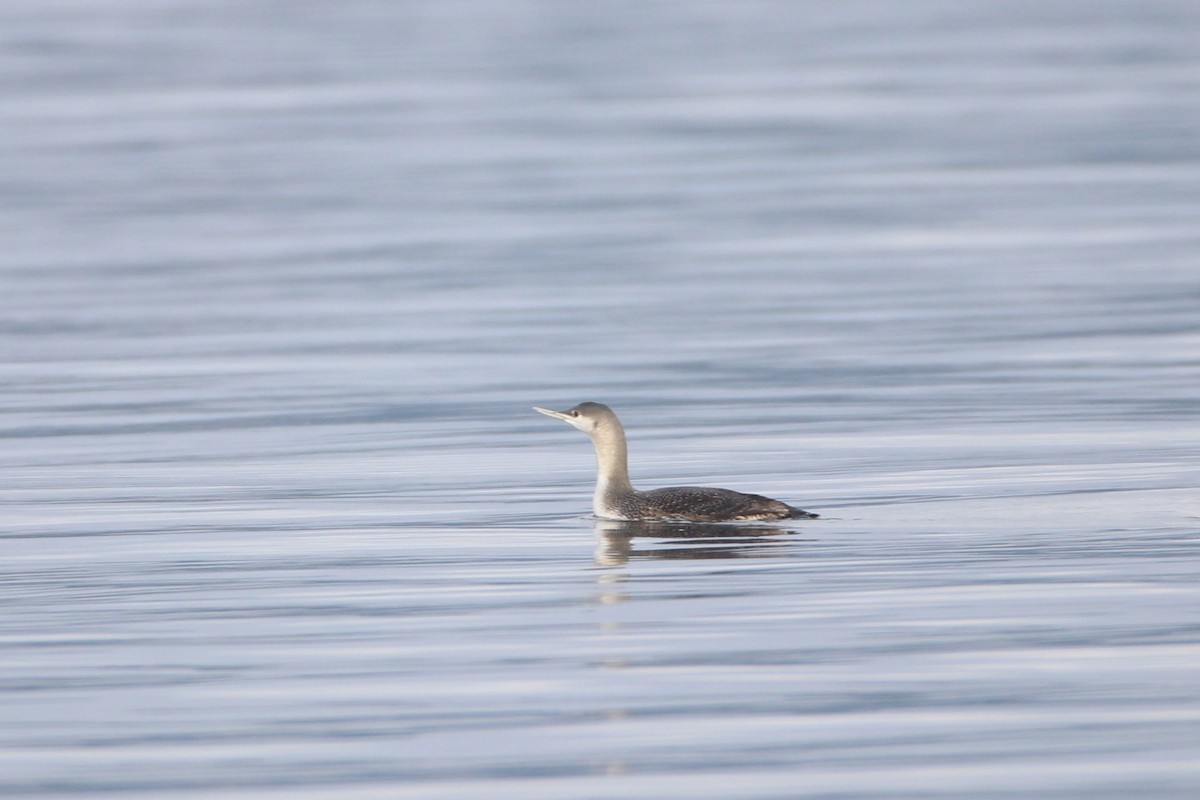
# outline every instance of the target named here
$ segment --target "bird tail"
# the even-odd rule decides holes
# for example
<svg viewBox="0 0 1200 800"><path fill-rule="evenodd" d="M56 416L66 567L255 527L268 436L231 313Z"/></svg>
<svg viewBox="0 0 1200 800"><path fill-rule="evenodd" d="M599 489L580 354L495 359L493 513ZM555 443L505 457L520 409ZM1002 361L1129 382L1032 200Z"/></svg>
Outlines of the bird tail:
<svg viewBox="0 0 1200 800"><path fill-rule="evenodd" d="M815 519L819 518L819 514L788 506L789 510L788 518L795 519Z"/></svg>

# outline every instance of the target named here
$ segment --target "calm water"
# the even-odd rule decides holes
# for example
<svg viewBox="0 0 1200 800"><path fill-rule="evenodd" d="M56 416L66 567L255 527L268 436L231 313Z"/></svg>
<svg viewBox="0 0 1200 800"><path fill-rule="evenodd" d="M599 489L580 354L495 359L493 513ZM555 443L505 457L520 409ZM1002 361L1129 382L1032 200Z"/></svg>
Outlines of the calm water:
<svg viewBox="0 0 1200 800"><path fill-rule="evenodd" d="M0 403L0 796L18 798L1194 798L1200 773L1200 14L1191 0L1056 3L516 2L389 3L9 0L0 7ZM634 528L590 519L592 462L586 438L528 408L603 400L624 415L638 485L714 484L775 495L824 515L801 525Z"/></svg>

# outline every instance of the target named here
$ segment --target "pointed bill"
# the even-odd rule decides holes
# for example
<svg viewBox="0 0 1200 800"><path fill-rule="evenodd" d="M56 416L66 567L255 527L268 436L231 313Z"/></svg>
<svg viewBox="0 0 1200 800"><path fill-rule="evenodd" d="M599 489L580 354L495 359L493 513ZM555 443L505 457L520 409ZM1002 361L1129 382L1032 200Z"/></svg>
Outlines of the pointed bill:
<svg viewBox="0 0 1200 800"><path fill-rule="evenodd" d="M532 409L540 413L560 420L567 421L571 419L568 412L562 412L534 406Z"/></svg>

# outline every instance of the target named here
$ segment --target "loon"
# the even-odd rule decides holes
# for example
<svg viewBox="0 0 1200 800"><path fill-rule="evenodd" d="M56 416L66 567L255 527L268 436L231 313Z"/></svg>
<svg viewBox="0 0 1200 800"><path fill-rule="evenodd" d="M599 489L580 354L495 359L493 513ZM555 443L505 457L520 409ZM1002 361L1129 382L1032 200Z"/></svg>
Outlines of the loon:
<svg viewBox="0 0 1200 800"><path fill-rule="evenodd" d="M600 518L622 520L677 520L695 522L714 522L818 518L817 514L805 511L767 497L724 489L701 487L672 487L640 492L633 488L628 475L626 440L624 430L616 414L606 405L586 401L564 412L534 406L533 410L567 423L588 434L593 443L597 457L598 475L593 501L593 513Z"/></svg>

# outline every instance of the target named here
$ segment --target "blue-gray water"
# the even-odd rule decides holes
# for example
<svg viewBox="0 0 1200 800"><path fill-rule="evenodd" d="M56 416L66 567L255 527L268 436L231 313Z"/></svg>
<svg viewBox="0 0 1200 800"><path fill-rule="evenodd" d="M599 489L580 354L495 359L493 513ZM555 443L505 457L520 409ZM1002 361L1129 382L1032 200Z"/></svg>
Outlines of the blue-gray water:
<svg viewBox="0 0 1200 800"><path fill-rule="evenodd" d="M1193 1L1027 2L356 2L7 0L0 8L0 475L0 794L6 798L1193 798L1200 778L1200 19ZM824 515L802 525L633 531L589 518L593 458L583 435L528 408L607 401L626 421L638 485L713 484L771 494Z"/></svg>

